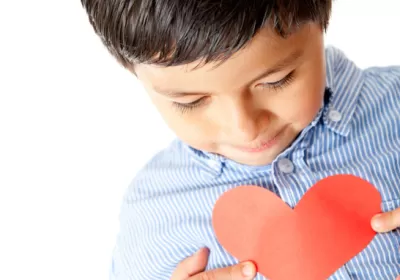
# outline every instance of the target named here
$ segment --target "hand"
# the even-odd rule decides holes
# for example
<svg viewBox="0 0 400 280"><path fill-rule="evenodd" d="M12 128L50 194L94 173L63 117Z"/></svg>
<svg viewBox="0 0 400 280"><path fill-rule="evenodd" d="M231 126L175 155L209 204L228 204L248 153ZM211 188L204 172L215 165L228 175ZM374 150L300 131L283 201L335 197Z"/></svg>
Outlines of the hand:
<svg viewBox="0 0 400 280"><path fill-rule="evenodd" d="M170 280L249 280L253 279L256 275L256 270L255 265L251 262L247 262L241 263L237 265L224 268L207 271L204 271L208 262L209 250L205 248L203 248L191 256L181 262L173 273Z"/></svg>
<svg viewBox="0 0 400 280"><path fill-rule="evenodd" d="M375 215L372 219L371 223L372 227L375 231L380 233L389 232L395 229L400 227L400 208L398 208L392 211L380 214ZM399 275L396 279L396 280L400 280L400 276Z"/></svg>

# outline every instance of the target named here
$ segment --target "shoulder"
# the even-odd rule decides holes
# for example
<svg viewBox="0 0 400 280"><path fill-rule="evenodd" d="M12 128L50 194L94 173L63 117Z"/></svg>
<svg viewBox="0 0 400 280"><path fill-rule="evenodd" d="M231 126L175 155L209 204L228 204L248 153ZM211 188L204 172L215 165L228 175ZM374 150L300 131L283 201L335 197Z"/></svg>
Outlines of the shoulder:
<svg viewBox="0 0 400 280"><path fill-rule="evenodd" d="M157 196L163 193L168 185L170 185L172 181L177 181L179 178L179 170L185 169L186 167L190 165L190 158L183 145L180 141L176 139L167 147L156 154L145 164L143 168L138 171L127 189L125 196L125 200L140 200Z"/></svg>
<svg viewBox="0 0 400 280"><path fill-rule="evenodd" d="M211 168L211 164L206 163L211 162L204 154L190 147L178 139L176 139L167 147L158 153L139 171L131 182L124 196L124 201L130 203L137 201L148 200L163 197L174 194L197 190L209 184L219 173L218 165Z"/></svg>
<svg viewBox="0 0 400 280"><path fill-rule="evenodd" d="M363 84L360 95L359 105L360 109L367 114L375 114L375 121L384 118L398 124L400 123L400 66L387 66L385 67L371 67L363 70ZM380 114L376 113L380 112Z"/></svg>
<svg viewBox="0 0 400 280"><path fill-rule="evenodd" d="M391 94L399 96L400 94L400 66L388 66L384 67L371 67L363 70L364 76L364 82L366 89L366 91L380 95Z"/></svg>

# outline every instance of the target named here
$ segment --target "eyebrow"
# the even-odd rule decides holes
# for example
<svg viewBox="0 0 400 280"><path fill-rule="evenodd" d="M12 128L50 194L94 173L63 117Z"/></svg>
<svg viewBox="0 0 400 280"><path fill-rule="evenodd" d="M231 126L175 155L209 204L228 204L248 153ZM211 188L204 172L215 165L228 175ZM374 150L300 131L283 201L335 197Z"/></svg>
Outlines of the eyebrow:
<svg viewBox="0 0 400 280"><path fill-rule="evenodd" d="M279 61L274 65L263 72L250 81L248 84L251 84L260 79L264 78L281 71L291 64L303 55L303 51L301 50L296 50L283 59ZM181 97L189 95L193 96L198 95L206 95L210 93L192 92L175 92L171 90L167 90L160 88L156 86L153 86L153 91L154 89L157 93L170 97Z"/></svg>

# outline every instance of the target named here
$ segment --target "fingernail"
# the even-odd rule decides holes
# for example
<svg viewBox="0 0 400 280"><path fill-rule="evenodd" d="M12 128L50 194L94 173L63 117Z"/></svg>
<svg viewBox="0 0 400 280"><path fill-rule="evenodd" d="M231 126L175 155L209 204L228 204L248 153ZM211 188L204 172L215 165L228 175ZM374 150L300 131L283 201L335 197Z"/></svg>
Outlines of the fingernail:
<svg viewBox="0 0 400 280"><path fill-rule="evenodd" d="M374 216L372 220L372 227L376 230L378 230L382 228L383 226L383 222L381 218L382 216L382 214L377 214L379 215Z"/></svg>
<svg viewBox="0 0 400 280"><path fill-rule="evenodd" d="M254 267L252 263L245 263L243 267L242 268L242 272L243 276L248 277L253 276L254 274Z"/></svg>

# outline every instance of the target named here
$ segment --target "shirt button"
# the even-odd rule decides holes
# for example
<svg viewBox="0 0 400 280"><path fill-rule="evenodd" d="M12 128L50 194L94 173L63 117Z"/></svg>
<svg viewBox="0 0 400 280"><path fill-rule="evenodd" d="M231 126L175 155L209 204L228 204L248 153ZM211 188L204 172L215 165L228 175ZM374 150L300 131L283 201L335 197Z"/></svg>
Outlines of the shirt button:
<svg viewBox="0 0 400 280"><path fill-rule="evenodd" d="M278 165L279 169L284 173L292 173L294 170L294 166L292 162L288 159L284 158L280 160L279 159Z"/></svg>
<svg viewBox="0 0 400 280"><path fill-rule="evenodd" d="M328 115L328 117L329 119L334 122L339 122L341 120L342 116L340 112L336 110L331 109Z"/></svg>

